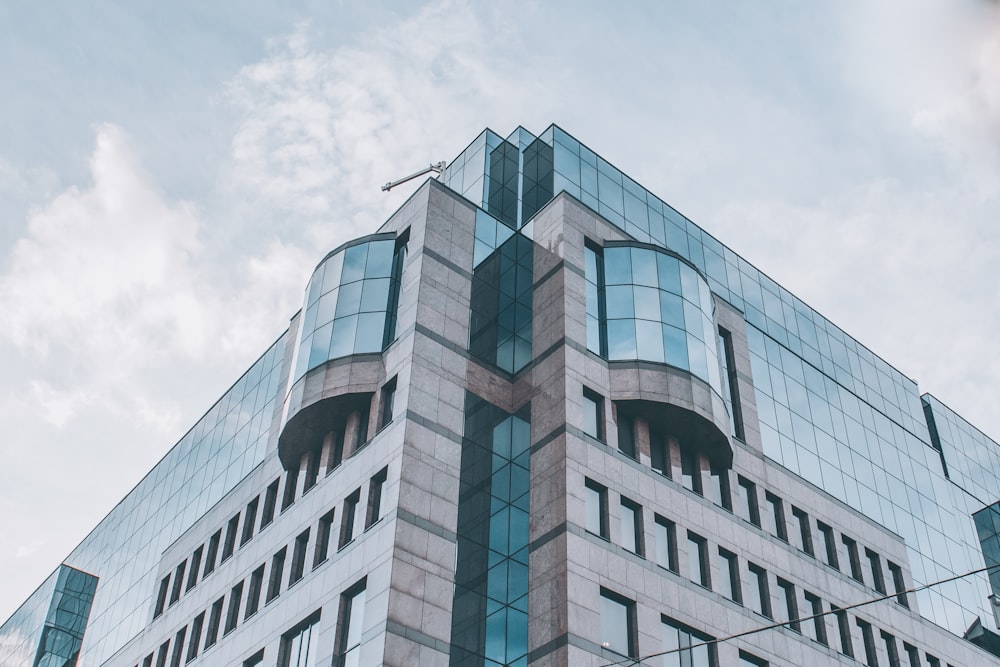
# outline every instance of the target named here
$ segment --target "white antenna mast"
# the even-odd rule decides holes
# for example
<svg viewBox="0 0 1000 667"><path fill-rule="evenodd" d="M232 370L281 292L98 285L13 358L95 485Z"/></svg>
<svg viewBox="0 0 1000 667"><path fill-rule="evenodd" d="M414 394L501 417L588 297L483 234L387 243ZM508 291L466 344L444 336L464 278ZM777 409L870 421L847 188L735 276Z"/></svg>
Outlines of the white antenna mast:
<svg viewBox="0 0 1000 667"><path fill-rule="evenodd" d="M441 174L447 166L447 162L443 161L431 164L427 167L416 172L401 179L384 184L381 188L381 190L387 192L392 188L416 178L428 173L433 172L437 174Z"/></svg>

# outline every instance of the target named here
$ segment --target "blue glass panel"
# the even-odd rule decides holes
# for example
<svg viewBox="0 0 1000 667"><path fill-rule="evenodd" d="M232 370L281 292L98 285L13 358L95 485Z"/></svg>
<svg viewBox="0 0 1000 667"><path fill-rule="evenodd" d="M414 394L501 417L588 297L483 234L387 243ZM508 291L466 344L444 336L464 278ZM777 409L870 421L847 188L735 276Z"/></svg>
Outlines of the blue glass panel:
<svg viewBox="0 0 1000 667"><path fill-rule="evenodd" d="M312 335L308 355L308 367L312 368L328 359L328 354L330 347L332 324L327 324L316 330Z"/></svg>
<svg viewBox="0 0 1000 667"><path fill-rule="evenodd" d="M659 286L657 275L657 257L661 254L649 249L643 248L632 248L630 252L632 268L632 282L637 285L641 285L653 287Z"/></svg>
<svg viewBox="0 0 1000 667"><path fill-rule="evenodd" d="M680 328L684 328L684 308L682 298L678 295L663 291L659 291L660 307L660 314L662 322Z"/></svg>
<svg viewBox="0 0 1000 667"><path fill-rule="evenodd" d="M392 270L393 256L395 245L395 240L385 240L368 243L369 251L364 274L365 278L387 278L391 276Z"/></svg>
<svg viewBox="0 0 1000 667"><path fill-rule="evenodd" d="M658 283L661 288L675 294L682 295L680 275L680 262L675 258L662 253L657 253L658 277Z"/></svg>
<svg viewBox="0 0 1000 667"><path fill-rule="evenodd" d="M663 333L663 343L665 351L665 362L679 368L687 370L691 368L689 361L687 346L687 339L684 331L675 327L668 325L663 325L662 329Z"/></svg>
<svg viewBox="0 0 1000 667"><path fill-rule="evenodd" d="M338 296L338 290L334 290L323 295L319 300L318 304L310 308L307 312L307 316L303 324L303 331L311 331L317 326L321 326L328 323L334 319ZM314 315L311 322L309 314Z"/></svg>
<svg viewBox="0 0 1000 667"><path fill-rule="evenodd" d="M608 286L606 289L606 304L607 316L609 319L622 318L631 318L635 316L633 300L633 288L629 285L623 286Z"/></svg>
<svg viewBox="0 0 1000 667"><path fill-rule="evenodd" d="M631 262L629 248L618 247L605 249L604 255L605 283L608 285L617 285L632 284Z"/></svg>
<svg viewBox="0 0 1000 667"><path fill-rule="evenodd" d="M364 275L365 266L367 258L369 244L360 244L348 248L342 253L343 257L343 266L340 284L344 285L362 279Z"/></svg>
<svg viewBox="0 0 1000 667"><path fill-rule="evenodd" d="M637 357L640 359L657 362L664 362L664 353L662 333L662 325L657 321L636 320L635 322L637 345Z"/></svg>
<svg viewBox="0 0 1000 667"><path fill-rule="evenodd" d="M359 312L363 286L362 282L358 281L342 286L339 290L339 295L336 300L335 317L340 317L355 314Z"/></svg>
<svg viewBox="0 0 1000 667"><path fill-rule="evenodd" d="M344 256L342 252L328 259L324 264L324 269L322 293L328 292L338 286L340 282Z"/></svg>
<svg viewBox="0 0 1000 667"><path fill-rule="evenodd" d="M659 321L661 316L660 311L660 297L661 291L653 287L647 287L637 286L633 288L634 302L634 314L636 318ZM617 315L617 317L623 317L626 315Z"/></svg>
<svg viewBox="0 0 1000 667"><path fill-rule="evenodd" d="M608 334L608 353L609 359L616 360L636 359L635 321L631 319L621 319L619 320L609 320L607 324Z"/></svg>
<svg viewBox="0 0 1000 667"><path fill-rule="evenodd" d="M354 348L354 353L371 353L380 352L382 348L383 336L385 325L385 312L365 313L358 316L356 340Z"/></svg>
<svg viewBox="0 0 1000 667"><path fill-rule="evenodd" d="M329 353L329 359L337 358L355 353L354 352L358 315L352 315L350 316L336 319L333 324L333 332L331 338Z"/></svg>

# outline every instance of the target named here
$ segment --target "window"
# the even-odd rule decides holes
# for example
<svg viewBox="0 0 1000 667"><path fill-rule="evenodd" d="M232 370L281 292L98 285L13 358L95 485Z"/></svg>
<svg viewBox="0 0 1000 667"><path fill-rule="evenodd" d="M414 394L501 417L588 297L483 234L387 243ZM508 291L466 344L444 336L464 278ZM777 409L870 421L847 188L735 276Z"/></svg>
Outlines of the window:
<svg viewBox="0 0 1000 667"><path fill-rule="evenodd" d="M299 473L299 468L297 464L295 467L286 470L284 491L282 499L281 510L283 512L294 503L297 490L297 486Z"/></svg>
<svg viewBox="0 0 1000 667"><path fill-rule="evenodd" d="M707 546L706 539L690 531L687 532L688 543L688 551L689 579L693 582L707 588L711 588L710 572L710 568L708 560Z"/></svg>
<svg viewBox="0 0 1000 667"><path fill-rule="evenodd" d="M142 667L152 667L152 664L154 656L152 653L145 657L142 664Z"/></svg>
<svg viewBox="0 0 1000 667"><path fill-rule="evenodd" d="M232 588L231 591L225 627L223 634L227 634L237 627L239 611L242 599L243 585L242 580Z"/></svg>
<svg viewBox="0 0 1000 667"><path fill-rule="evenodd" d="M609 539L607 492L607 488L588 479L585 484L586 516L586 530L605 539Z"/></svg>
<svg viewBox="0 0 1000 667"><path fill-rule="evenodd" d="M183 656L183 648L188 626L183 626L175 635L170 662L170 667L180 667Z"/></svg>
<svg viewBox="0 0 1000 667"><path fill-rule="evenodd" d="M609 590L602 588L600 592L601 600L600 614L601 622L601 630L600 643L602 647L619 654L631 657L637 657L635 629L635 603Z"/></svg>
<svg viewBox="0 0 1000 667"><path fill-rule="evenodd" d="M663 616L661 620L663 639L664 667L714 667L718 665L714 638L710 636L697 631L667 617Z"/></svg>
<svg viewBox="0 0 1000 667"><path fill-rule="evenodd" d="M216 560L221 539L221 530L214 533L210 538L206 555L205 566L203 577L209 575L215 568L216 564Z"/></svg>
<svg viewBox="0 0 1000 667"><path fill-rule="evenodd" d="M888 659L889 667L901 667L900 657L895 637L892 635L884 631L880 631L881 638L886 650L886 655Z"/></svg>
<svg viewBox="0 0 1000 667"><path fill-rule="evenodd" d="M642 511L640 506L622 496L620 503L621 535L622 540L621 545L626 549L640 556L644 554L642 518Z"/></svg>
<svg viewBox="0 0 1000 667"><path fill-rule="evenodd" d="M785 602L786 617L788 621L788 626L793 632L801 633L801 625L798 619L799 617L797 599L794 585L790 582L784 580L779 577L777 580L778 587L782 589Z"/></svg>
<svg viewBox="0 0 1000 667"><path fill-rule="evenodd" d="M358 516L363 516L358 514L358 507L360 500L360 487L345 499L344 508L342 518L341 534L339 544L339 548L343 548L354 540L356 534L360 532L357 528Z"/></svg>
<svg viewBox="0 0 1000 667"><path fill-rule="evenodd" d="M655 520L656 560L657 564L673 572L678 573L678 562L676 536L676 528L674 522L656 514Z"/></svg>
<svg viewBox="0 0 1000 667"><path fill-rule="evenodd" d="M717 582L718 586L718 592L737 603L742 604L743 600L738 561L737 555L719 546L718 553L718 565L720 573L720 581Z"/></svg>
<svg viewBox="0 0 1000 667"><path fill-rule="evenodd" d="M209 613L209 621L206 634L205 649L209 648L215 644L218 638L218 633L224 601L224 597L220 597L212 606Z"/></svg>
<svg viewBox="0 0 1000 667"><path fill-rule="evenodd" d="M622 414L619 409L617 416L618 449L627 456L634 459L638 458L635 436L635 422L633 418Z"/></svg>
<svg viewBox="0 0 1000 667"><path fill-rule="evenodd" d="M355 451L359 450L367 443L370 413L370 404L366 404L358 413L359 417L358 428L356 433L355 446Z"/></svg>
<svg viewBox="0 0 1000 667"><path fill-rule="evenodd" d="M271 565L268 584L267 594L265 599L265 603L269 603L277 597L280 593L281 583L287 547L283 547L281 550L274 554Z"/></svg>
<svg viewBox="0 0 1000 667"><path fill-rule="evenodd" d="M841 653L846 656L853 658L854 656L853 643L847 612L833 605L830 605L831 610L836 618L841 645Z"/></svg>
<svg viewBox="0 0 1000 667"><path fill-rule="evenodd" d="M878 667L877 649L871 624L859 618L857 618L856 623L861 632L863 641L864 651L864 664L870 667Z"/></svg>
<svg viewBox="0 0 1000 667"><path fill-rule="evenodd" d="M660 433L651 428L650 433L651 466L653 470L669 478L672 477L671 464L667 439Z"/></svg>
<svg viewBox="0 0 1000 667"><path fill-rule="evenodd" d="M817 520L817 526L822 544L822 551L825 557L827 565L835 569L839 570L839 562L834 532L832 527Z"/></svg>
<svg viewBox="0 0 1000 667"><path fill-rule="evenodd" d="M233 555L235 548L238 527L240 514L238 513L230 519L227 525L225 539L221 556L221 562L223 562Z"/></svg>
<svg viewBox="0 0 1000 667"><path fill-rule="evenodd" d="M699 495L703 495L702 479L698 454L690 448L682 445L680 449L681 459L681 482L684 487Z"/></svg>
<svg viewBox="0 0 1000 667"><path fill-rule="evenodd" d="M740 650L739 653L739 667L768 667L768 662L744 651Z"/></svg>
<svg viewBox="0 0 1000 667"><path fill-rule="evenodd" d="M342 463L344 451L345 431L346 425L341 425L339 429L329 432L324 443L324 447L329 446L329 455L326 474L328 475Z"/></svg>
<svg viewBox="0 0 1000 667"><path fill-rule="evenodd" d="M392 422L394 414L394 407L397 383L395 376L382 387L380 400L381 406L378 428L380 430Z"/></svg>
<svg viewBox="0 0 1000 667"><path fill-rule="evenodd" d="M865 552L871 570L873 586L876 591L884 595L887 592L879 555L866 547Z"/></svg>
<svg viewBox="0 0 1000 667"><path fill-rule="evenodd" d="M904 650L907 655L909 667L921 667L921 664L919 650L914 646L904 642Z"/></svg>
<svg viewBox="0 0 1000 667"><path fill-rule="evenodd" d="M370 480L367 510L367 517L365 523L366 530L380 520L385 503L385 499L387 475L387 468L384 468L374 476Z"/></svg>
<svg viewBox="0 0 1000 667"><path fill-rule="evenodd" d="M887 566L890 572L897 603L904 607L909 607L906 591L906 586L902 569L899 565L887 560Z"/></svg>
<svg viewBox="0 0 1000 667"><path fill-rule="evenodd" d="M166 662L170 643L168 639L168 641L161 644L158 650L156 660L156 667L166 667Z"/></svg>
<svg viewBox="0 0 1000 667"><path fill-rule="evenodd" d="M604 442L604 424L603 409L604 399L600 395L585 387L583 390L583 429L586 434L600 441Z"/></svg>
<svg viewBox="0 0 1000 667"><path fill-rule="evenodd" d="M172 605L177 602L180 598L183 586L185 573L187 564L187 560L183 560L177 567L174 573L173 584L170 596L169 605Z"/></svg>
<svg viewBox="0 0 1000 667"><path fill-rule="evenodd" d="M360 667L360 650L362 635L366 589L366 580L363 579L341 596L339 620L337 631L336 652L336 666L341 667Z"/></svg>
<svg viewBox="0 0 1000 667"><path fill-rule="evenodd" d="M828 640L826 628L826 624L822 602L818 596L807 591L804 591L804 597L810 608L810 615L813 616L813 638L818 642L824 645L828 645Z"/></svg>
<svg viewBox="0 0 1000 667"><path fill-rule="evenodd" d="M710 484L709 497L715 504L727 510L732 511L732 503L728 471L714 463L710 463L709 470L710 474L709 476Z"/></svg>
<svg viewBox="0 0 1000 667"><path fill-rule="evenodd" d="M161 580L158 591L156 604L154 608L153 618L155 619L162 614L165 606L170 582L170 576L169 574Z"/></svg>
<svg viewBox="0 0 1000 667"><path fill-rule="evenodd" d="M203 546L199 546L193 553L191 559L191 565L189 571L188 579L186 587L186 591L189 591L196 586L198 579L198 573L201 566L203 551Z"/></svg>
<svg viewBox="0 0 1000 667"><path fill-rule="evenodd" d="M278 492L279 480L275 479L266 489L261 519L261 529L273 522Z"/></svg>
<svg viewBox="0 0 1000 667"><path fill-rule="evenodd" d="M259 502L259 495L248 503L244 515L244 523L240 543L241 547L250 541L253 537L256 518Z"/></svg>
<svg viewBox="0 0 1000 667"><path fill-rule="evenodd" d="M719 358L722 363L722 371L723 395L725 396L731 419L731 435L741 440L745 440L743 420L736 369L734 348L731 333L722 327L718 328Z"/></svg>
<svg viewBox="0 0 1000 667"><path fill-rule="evenodd" d="M808 513L792 505L792 510L795 538L797 542L795 546L805 553L810 556L815 556Z"/></svg>
<svg viewBox="0 0 1000 667"><path fill-rule="evenodd" d="M757 493L757 489L755 483L739 475L738 480L738 484L742 498L742 502L740 506L742 518L754 525L760 527L761 525Z"/></svg>
<svg viewBox="0 0 1000 667"><path fill-rule="evenodd" d="M333 508L319 519L313 564L314 569L327 560L331 533L335 510Z"/></svg>
<svg viewBox="0 0 1000 667"><path fill-rule="evenodd" d="M935 657L928 653L925 653L926 658L928 667L940 667L941 664L938 658Z"/></svg>
<svg viewBox="0 0 1000 667"><path fill-rule="evenodd" d="M264 649L262 648L255 653L244 661L243 660L242 667L258 667L263 664L264 656Z"/></svg>
<svg viewBox="0 0 1000 667"><path fill-rule="evenodd" d="M319 623L320 612L316 611L307 618L282 635L279 647L279 653L277 667L311 667L311 660L315 660L317 651L314 645L316 640L312 637L315 626Z"/></svg>
<svg viewBox="0 0 1000 667"><path fill-rule="evenodd" d="M264 568L263 563L251 573L248 590L245 614L244 618L246 619L251 617L258 611L263 584Z"/></svg>
<svg viewBox="0 0 1000 667"><path fill-rule="evenodd" d="M766 571L762 568L752 563L748 563L748 569L750 576L750 582L751 606L755 611L768 618L773 618L772 614L768 580Z"/></svg>
<svg viewBox="0 0 1000 667"><path fill-rule="evenodd" d="M308 543L310 535L310 529L307 529L298 535L295 540L289 579L289 588L303 578Z"/></svg>
<svg viewBox="0 0 1000 667"><path fill-rule="evenodd" d="M305 472L303 484L303 495L310 490L317 484L320 464L320 451L316 450L311 450L302 455L305 462Z"/></svg>
<svg viewBox="0 0 1000 667"><path fill-rule="evenodd" d="M861 567L857 543L852 539L843 534L842 540L845 550L845 554L846 560L849 564L851 577L860 583L864 583Z"/></svg>
<svg viewBox="0 0 1000 667"><path fill-rule="evenodd" d="M199 646L205 616L205 612L201 612L194 619L191 626L191 633L185 662L190 662L198 656Z"/></svg>
<svg viewBox="0 0 1000 667"><path fill-rule="evenodd" d="M783 541L788 541L787 532L783 507L783 502L781 498L766 491L765 498L770 510L767 514L769 523L768 528L772 535Z"/></svg>

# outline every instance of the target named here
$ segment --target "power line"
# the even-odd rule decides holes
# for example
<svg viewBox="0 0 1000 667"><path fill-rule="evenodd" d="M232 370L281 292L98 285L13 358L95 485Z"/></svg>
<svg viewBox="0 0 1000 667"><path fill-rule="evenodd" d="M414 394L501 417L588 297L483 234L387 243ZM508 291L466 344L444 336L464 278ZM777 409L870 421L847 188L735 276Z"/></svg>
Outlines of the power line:
<svg viewBox="0 0 1000 667"><path fill-rule="evenodd" d="M687 647L667 650L637 658L625 658L616 662L605 663L600 667L613 667L619 665L641 665L647 660L665 655L721 643L789 625L793 623L799 623L812 620L833 614L848 611L879 602L920 591L994 569L1000 568L1000 564L982 568L902 591L874 598L833 610L755 628L727 636L697 643Z"/></svg>

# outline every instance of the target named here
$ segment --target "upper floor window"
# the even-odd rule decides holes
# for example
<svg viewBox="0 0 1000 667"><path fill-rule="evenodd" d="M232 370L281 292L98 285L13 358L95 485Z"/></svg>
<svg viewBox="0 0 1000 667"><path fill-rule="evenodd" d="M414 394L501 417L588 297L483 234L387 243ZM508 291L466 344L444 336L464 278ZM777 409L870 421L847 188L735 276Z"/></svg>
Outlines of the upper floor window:
<svg viewBox="0 0 1000 667"><path fill-rule="evenodd" d="M601 625L601 631L600 640L601 646L618 654L633 657L637 657L637 647L635 613L635 602L610 591L602 588L600 593L601 599L600 615Z"/></svg>
<svg viewBox="0 0 1000 667"><path fill-rule="evenodd" d="M583 431L588 435L603 442L604 440L604 398L600 395L588 388L584 387L582 395L583 419Z"/></svg>

